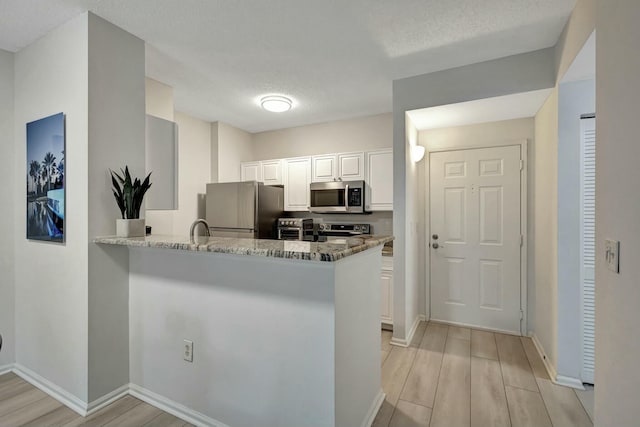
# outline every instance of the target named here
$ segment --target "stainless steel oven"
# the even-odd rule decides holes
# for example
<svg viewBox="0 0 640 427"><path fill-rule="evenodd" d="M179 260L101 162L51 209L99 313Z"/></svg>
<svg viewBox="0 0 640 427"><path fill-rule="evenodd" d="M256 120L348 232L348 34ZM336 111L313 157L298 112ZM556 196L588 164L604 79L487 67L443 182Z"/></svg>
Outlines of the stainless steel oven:
<svg viewBox="0 0 640 427"><path fill-rule="evenodd" d="M318 225L318 241L339 242L346 241L347 238L371 234L371 224L349 224L327 223L322 223Z"/></svg>
<svg viewBox="0 0 640 427"><path fill-rule="evenodd" d="M365 182L361 180L359 181L344 181L326 182L310 183L310 202L309 211L316 213L354 213L359 214L366 213L365 206Z"/></svg>
<svg viewBox="0 0 640 427"><path fill-rule="evenodd" d="M278 221L278 240L295 240L314 241L314 236L313 219L307 218L280 218Z"/></svg>

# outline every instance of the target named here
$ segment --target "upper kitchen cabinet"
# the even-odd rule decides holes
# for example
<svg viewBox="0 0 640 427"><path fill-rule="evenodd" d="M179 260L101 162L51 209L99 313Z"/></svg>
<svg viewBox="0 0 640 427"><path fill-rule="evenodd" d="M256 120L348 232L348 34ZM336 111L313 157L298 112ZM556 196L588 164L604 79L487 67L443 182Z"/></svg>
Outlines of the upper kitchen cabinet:
<svg viewBox="0 0 640 427"><path fill-rule="evenodd" d="M333 154L328 155L314 156L312 158L312 182L319 182L334 181L338 175L338 171L337 156Z"/></svg>
<svg viewBox="0 0 640 427"><path fill-rule="evenodd" d="M145 198L146 202L145 206L147 210L178 210L178 127L176 123L153 116L147 114L146 119L145 158L147 173L152 172L151 181L153 185Z"/></svg>
<svg viewBox="0 0 640 427"><path fill-rule="evenodd" d="M272 160L259 162L261 163L261 178L265 185L283 185L283 173L282 160Z"/></svg>
<svg viewBox="0 0 640 427"><path fill-rule="evenodd" d="M309 197L310 195L309 188L311 181L311 157L302 157L300 158L284 159L284 203L285 211L307 211L310 203Z"/></svg>
<svg viewBox="0 0 640 427"><path fill-rule="evenodd" d="M378 151L366 152L366 158L367 172L366 181L368 185L368 193L366 199L366 208L370 211L388 211L393 210L393 153L392 149L387 149Z"/></svg>
<svg viewBox="0 0 640 427"><path fill-rule="evenodd" d="M365 154L362 152L358 152L354 153L348 153L338 154L338 178L344 181L353 180L363 180L365 177L365 164L364 166Z"/></svg>
<svg viewBox="0 0 640 427"><path fill-rule="evenodd" d="M359 180L363 180L365 175L364 160L365 156L363 152L358 152L354 153L346 153L322 155L312 157L312 182L323 182L341 180L339 181Z"/></svg>
<svg viewBox="0 0 640 427"><path fill-rule="evenodd" d="M241 162L241 181L255 181L262 182L262 171L261 162Z"/></svg>

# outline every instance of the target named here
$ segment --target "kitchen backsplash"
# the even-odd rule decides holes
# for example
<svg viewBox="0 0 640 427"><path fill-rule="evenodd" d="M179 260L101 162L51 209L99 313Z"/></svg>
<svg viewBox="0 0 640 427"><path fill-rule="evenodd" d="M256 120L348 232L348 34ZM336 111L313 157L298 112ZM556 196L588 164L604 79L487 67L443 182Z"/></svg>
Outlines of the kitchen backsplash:
<svg viewBox="0 0 640 427"><path fill-rule="evenodd" d="M352 214L315 214L307 212L287 212L288 216L298 218L313 218L314 223L332 223L359 224L363 223L372 225L372 234L393 235L393 212L389 211L379 211L364 215Z"/></svg>

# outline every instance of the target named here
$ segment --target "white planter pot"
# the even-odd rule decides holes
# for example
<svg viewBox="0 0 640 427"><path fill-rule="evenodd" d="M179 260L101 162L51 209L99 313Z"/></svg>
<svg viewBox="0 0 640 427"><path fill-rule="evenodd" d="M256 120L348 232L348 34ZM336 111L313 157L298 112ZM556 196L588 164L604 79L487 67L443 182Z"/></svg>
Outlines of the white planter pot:
<svg viewBox="0 0 640 427"><path fill-rule="evenodd" d="M144 237L146 234L145 223L145 219L116 219L116 235L119 237Z"/></svg>

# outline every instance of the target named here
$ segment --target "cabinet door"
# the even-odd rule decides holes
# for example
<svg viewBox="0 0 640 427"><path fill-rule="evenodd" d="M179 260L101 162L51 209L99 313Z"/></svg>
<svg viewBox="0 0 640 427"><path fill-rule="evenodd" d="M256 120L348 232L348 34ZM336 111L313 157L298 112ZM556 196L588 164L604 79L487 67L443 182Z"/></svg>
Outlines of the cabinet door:
<svg viewBox="0 0 640 427"><path fill-rule="evenodd" d="M311 180L311 157L286 159L285 164L284 195L285 211L308 211L309 203L309 187Z"/></svg>
<svg viewBox="0 0 640 427"><path fill-rule="evenodd" d="M313 182L319 182L334 181L337 177L337 155L325 155L321 156L312 156L312 170L313 176L312 178Z"/></svg>
<svg viewBox="0 0 640 427"><path fill-rule="evenodd" d="M241 162L241 181L257 181L262 182L262 175L261 162Z"/></svg>
<svg viewBox="0 0 640 427"><path fill-rule="evenodd" d="M366 199L366 208L371 211L385 211L393 210L393 153L391 149L383 150L366 153L367 167L367 179L368 189Z"/></svg>
<svg viewBox="0 0 640 427"><path fill-rule="evenodd" d="M338 176L342 181L357 180L363 180L365 177L364 152L359 152L357 153L346 153L338 155Z"/></svg>
<svg viewBox="0 0 640 427"><path fill-rule="evenodd" d="M381 323L393 324L393 272L386 270L382 270L381 277Z"/></svg>
<svg viewBox="0 0 640 427"><path fill-rule="evenodd" d="M281 185L283 181L282 180L282 160L271 160L269 161L261 161L261 173L262 179L265 185Z"/></svg>

